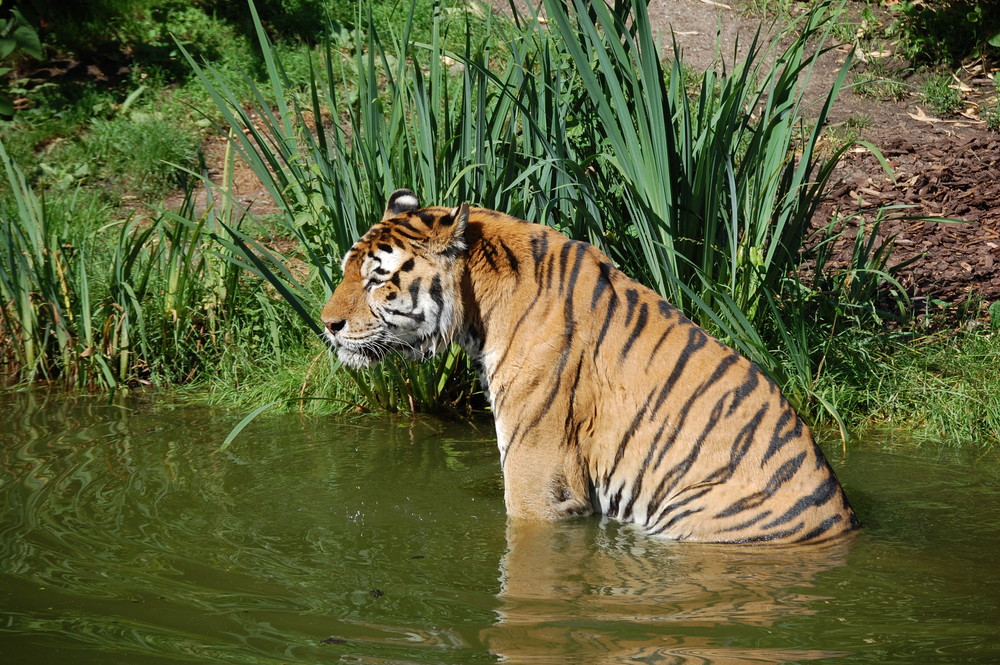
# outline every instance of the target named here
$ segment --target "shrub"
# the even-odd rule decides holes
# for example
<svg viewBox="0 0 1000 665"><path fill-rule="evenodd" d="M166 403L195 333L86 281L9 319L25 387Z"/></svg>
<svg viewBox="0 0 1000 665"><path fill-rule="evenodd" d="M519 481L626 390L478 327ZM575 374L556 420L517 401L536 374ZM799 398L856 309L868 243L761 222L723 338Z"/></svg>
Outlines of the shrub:
<svg viewBox="0 0 1000 665"><path fill-rule="evenodd" d="M966 57L995 57L1000 55L1000 3L975 0L905 0L896 6L905 54L919 64L933 64L944 63L957 66Z"/></svg>

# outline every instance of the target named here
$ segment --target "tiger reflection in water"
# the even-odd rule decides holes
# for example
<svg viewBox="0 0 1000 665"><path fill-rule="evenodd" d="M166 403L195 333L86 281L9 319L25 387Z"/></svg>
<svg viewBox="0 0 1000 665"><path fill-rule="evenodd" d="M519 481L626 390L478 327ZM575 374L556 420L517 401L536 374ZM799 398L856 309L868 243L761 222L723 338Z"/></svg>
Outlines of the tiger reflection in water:
<svg viewBox="0 0 1000 665"><path fill-rule="evenodd" d="M775 624L814 613L822 598L806 593L816 575L846 565L851 539L842 539L818 545L759 548L714 544L671 543L646 536L633 528L608 521L596 528L581 520L551 523L509 519L507 530L508 551L501 562L498 621L480 636L485 645L505 663L552 663L575 662L591 664L636 663L743 665L841 658L849 654L828 644L783 648L743 648L732 646L733 641L747 643ZM795 636L798 643L808 643L809 636Z"/></svg>

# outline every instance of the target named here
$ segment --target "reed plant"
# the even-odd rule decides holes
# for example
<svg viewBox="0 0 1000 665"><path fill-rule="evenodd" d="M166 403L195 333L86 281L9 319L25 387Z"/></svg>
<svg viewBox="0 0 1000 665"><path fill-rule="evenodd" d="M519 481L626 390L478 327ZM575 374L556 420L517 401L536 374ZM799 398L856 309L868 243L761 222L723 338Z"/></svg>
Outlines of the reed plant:
<svg viewBox="0 0 1000 665"><path fill-rule="evenodd" d="M219 72L190 60L221 114L235 151L251 166L281 209L282 231L297 240L299 256L281 257L253 238L229 228L231 252L257 277L266 280L286 299L307 329L319 334L318 311L338 281L340 257L380 214L388 193L399 187L412 188L424 202L447 205L465 200L553 226L594 243L706 327L752 358L781 383L791 387L791 398L807 413L816 402L834 415L837 409L818 392L831 324L816 304L830 294L796 279L809 223L846 145L831 153L819 150L822 128L850 67L849 57L832 86L807 116L804 88L831 28L831 2L819 3L803 16L787 48L754 36L747 56L728 70L706 72L693 85L679 57L665 68L642 2L594 3L547 1L546 20L515 14L513 26L496 16L468 36L460 53L443 48L438 19L428 34L412 34L412 12L399 33L382 37L371 24L356 33L353 53L327 48L324 60L314 68L307 97L296 96L256 13L254 18L268 83L240 82L254 92L248 104ZM474 392L468 360L453 352L419 368L396 358L375 370L351 374L367 403L383 408L428 409ZM873 264L856 267L860 274L881 275L886 256L868 249ZM294 275L287 268L289 257L310 265L308 275ZM869 297L840 288L836 298Z"/></svg>
<svg viewBox="0 0 1000 665"><path fill-rule="evenodd" d="M263 293L263 282L246 276L216 240L222 222L211 207L198 215L190 193L178 211L114 222L101 229L59 223L0 143L0 155L6 174L8 193L0 207L0 351L6 382L46 381L70 387L112 389L145 383L181 383L196 378L206 368L212 368L229 345L250 339L259 353L279 354L291 335L284 306L276 307L277 296ZM270 333L253 338L254 329L266 328Z"/></svg>
<svg viewBox="0 0 1000 665"><path fill-rule="evenodd" d="M78 283L81 291L86 294L88 286L85 258L86 246L67 243L50 229L44 204L30 188L23 173L0 142L0 151L11 201L0 209L0 312L0 346L4 351L4 364L8 371L28 379L51 378L53 359L59 366L70 367L75 364L76 351L74 329L79 325L92 332L87 312L78 308L78 291L71 288L71 283Z"/></svg>
<svg viewBox="0 0 1000 665"><path fill-rule="evenodd" d="M251 167L280 208L283 231L295 239L310 273L296 276L286 268L290 257L280 256L253 238L229 228L232 251L241 253L244 266L280 292L308 329L319 335L318 311L337 283L341 256L379 216L390 192L404 186L416 190L424 201L439 203L464 200L538 219L551 217L556 202L567 217L576 210L569 199L547 199L537 181L552 178L563 156L545 153L549 142L532 145L535 154L525 154L526 106L508 90L537 85L525 63L530 45L516 45L502 74L493 73L490 49L503 26L492 16L467 37L463 54L448 54L443 47L440 17L435 17L431 34L411 40L412 10L401 33L383 40L370 21L359 20L354 54L346 56L327 45L325 61L313 74L309 100L300 103L251 4L268 78L263 89L248 78L240 83L254 93L249 105L239 96L238 90L217 71L190 60L226 123L236 153ZM473 371L464 355L452 352L419 367L394 357L374 371L348 372L364 400L376 408L429 410L460 404L475 392ZM474 44L472 34L484 35Z"/></svg>

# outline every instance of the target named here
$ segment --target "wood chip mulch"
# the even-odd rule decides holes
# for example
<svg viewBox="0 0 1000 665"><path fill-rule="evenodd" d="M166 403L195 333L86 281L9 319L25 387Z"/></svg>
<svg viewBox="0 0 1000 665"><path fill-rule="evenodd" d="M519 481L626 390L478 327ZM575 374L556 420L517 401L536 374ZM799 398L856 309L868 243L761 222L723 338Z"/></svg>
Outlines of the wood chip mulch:
<svg viewBox="0 0 1000 665"><path fill-rule="evenodd" d="M847 154L838 168L837 181L813 222L817 228L828 223L836 210L842 216L859 212L869 229L879 210L889 206L907 206L889 213L889 218L882 222L879 236L883 239L895 236L891 266L913 259L897 276L917 302L943 301L955 305L967 302L970 297L980 299L982 308L1000 299L1000 137L981 135L969 138L932 138L924 142L916 138L899 136L881 142L881 151L893 171L894 179L888 175L876 157L864 149ZM851 244L844 238L838 243L835 255L843 264ZM963 223L924 221L913 217L957 218Z"/></svg>

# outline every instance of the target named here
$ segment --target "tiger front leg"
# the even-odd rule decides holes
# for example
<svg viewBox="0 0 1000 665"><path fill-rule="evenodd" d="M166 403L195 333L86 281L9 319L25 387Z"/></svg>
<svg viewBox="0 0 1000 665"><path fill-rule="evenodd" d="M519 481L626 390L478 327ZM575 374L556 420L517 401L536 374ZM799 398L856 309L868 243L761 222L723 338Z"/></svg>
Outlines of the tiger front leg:
<svg viewBox="0 0 1000 665"><path fill-rule="evenodd" d="M551 520L592 513L592 506L584 466L573 456L558 450L542 450L540 446L524 446L511 452L505 458L503 466L506 508L509 515L520 518Z"/></svg>

